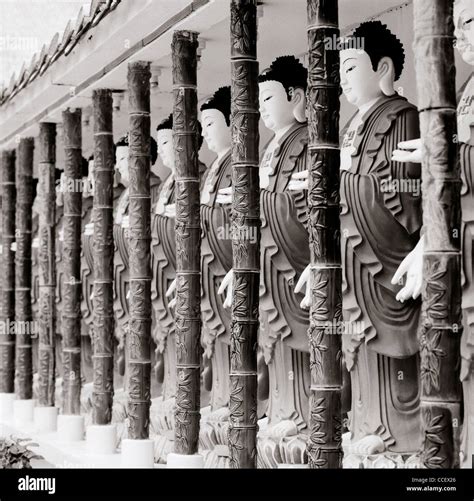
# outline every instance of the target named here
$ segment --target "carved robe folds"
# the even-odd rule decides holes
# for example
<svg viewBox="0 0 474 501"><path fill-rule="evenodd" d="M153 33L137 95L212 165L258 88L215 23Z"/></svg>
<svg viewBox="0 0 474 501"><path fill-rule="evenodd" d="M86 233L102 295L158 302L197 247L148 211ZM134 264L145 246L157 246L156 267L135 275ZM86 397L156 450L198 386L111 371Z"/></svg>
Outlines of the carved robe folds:
<svg viewBox="0 0 474 501"><path fill-rule="evenodd" d="M472 468L472 456L474 452L474 276L474 172L474 105L472 98L474 91L474 77L471 77L462 97L458 109L458 132L460 143L460 154L462 185L461 197L462 217L462 244L463 274L462 278L463 294L462 298L463 320L463 334L461 342L461 370L460 377L463 385L464 415L461 439L461 466L465 468Z"/></svg>
<svg viewBox="0 0 474 501"><path fill-rule="evenodd" d="M421 444L418 380L418 349L417 331L420 315L420 300L410 299L402 303L395 299L401 285L392 285L391 280L400 263L418 242L421 225L421 186L419 165L390 162L391 154L399 142L419 137L418 116L417 109L399 95L379 100L369 109L356 129L350 126L345 138L341 154L343 159L349 146L349 165L341 164L341 227L342 260L344 273L343 290L343 304L346 332L343 338L344 355L347 367L351 373L352 399L350 418L351 441L355 442L369 435L376 435L383 439L386 450L394 452L416 452Z"/></svg>
<svg viewBox="0 0 474 501"><path fill-rule="evenodd" d="M306 124L296 124L282 137L275 149L266 152L260 166L261 210L262 225L261 234L261 269L260 314L261 326L259 344L268 365L268 376L259 372L259 385L266 386L264 379L268 378L269 389L267 414L269 423L265 427L260 424L259 443L259 454L264 466L273 468L279 463L305 463L305 437L300 433L307 433L310 385L309 354L307 331L309 324L309 313L299 307L304 295L293 292L297 281L310 260L307 227L307 211L306 192L294 193L287 190L291 175L306 169L306 156L308 137Z"/></svg>
<svg viewBox="0 0 474 501"><path fill-rule="evenodd" d="M217 292L223 279L232 266L232 249L230 213L231 206L217 204L216 199L219 190L231 186L231 157L229 152L221 159L216 161L209 170L201 194L201 221L202 229L201 264L202 296L201 300L202 322L202 343L204 350L204 379L205 389L211 391L210 400L210 413L202 416L200 437L201 447L205 450L213 450L217 445L223 451L227 445L229 390L230 333L231 311L223 307L224 297ZM207 456L206 463L208 467L223 466L219 462L220 451L214 451L218 457ZM227 451L222 453L223 457L228 457Z"/></svg>

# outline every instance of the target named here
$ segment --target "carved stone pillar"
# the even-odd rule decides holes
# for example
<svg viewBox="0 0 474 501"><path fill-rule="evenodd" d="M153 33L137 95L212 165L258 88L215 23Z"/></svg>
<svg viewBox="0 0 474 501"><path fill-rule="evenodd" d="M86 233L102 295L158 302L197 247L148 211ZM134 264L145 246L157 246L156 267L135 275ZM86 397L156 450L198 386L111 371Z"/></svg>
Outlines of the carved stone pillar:
<svg viewBox="0 0 474 501"><path fill-rule="evenodd" d="M151 238L150 156L150 62L135 62L128 65L129 115L129 236L130 317L126 346L128 352L127 360L128 394L128 439L147 439L149 435L149 423L151 372L151 252L150 248Z"/></svg>
<svg viewBox="0 0 474 501"><path fill-rule="evenodd" d="M173 137L175 154L176 182L175 200L176 206L175 232L176 250L176 303L175 312L177 369L177 382L175 424L175 450L177 454L191 455L198 452L200 409L201 314L200 309L201 282L200 277L200 248L201 240L199 188L200 184L198 156L197 102L197 58L198 36L196 32L178 31L173 34L172 51L174 108L173 109Z"/></svg>
<svg viewBox="0 0 474 501"><path fill-rule="evenodd" d="M422 143L422 162L423 225L425 242L423 272L423 322L420 339L421 369L420 367L422 427L424 434L422 461L426 468L450 468L458 466L461 387L459 382L461 323L460 244L461 235L460 194L461 189L458 148L453 139L457 133L454 49L452 1L438 0L414 0L415 41L414 45Z"/></svg>
<svg viewBox="0 0 474 501"><path fill-rule="evenodd" d="M22 328L16 335L16 373L17 397L22 400L28 400L33 398L32 339L34 335L32 309L31 284L32 274L32 208L34 195L33 190L33 162L34 138L21 138L18 148L18 165L16 175L17 196L16 203L16 242L15 279L15 316L18 326Z"/></svg>
<svg viewBox="0 0 474 501"><path fill-rule="evenodd" d="M81 240L82 193L80 189L72 189L65 188L63 195L64 210L63 221L63 232L62 253L63 279L62 290L64 295L62 316L63 391L63 414L80 414L81 370L81 287L80 264ZM73 110L67 110L63 112L63 123L65 158L65 166L64 170L66 186L79 186L82 181L82 156L81 109Z"/></svg>
<svg viewBox="0 0 474 501"><path fill-rule="evenodd" d="M341 437L342 415L341 405L342 387L342 346L341 331L337 328L342 319L342 278L340 240L339 201L339 51L326 49L325 40L339 38L338 17L338 1L322 2L318 0L307 0L308 24L308 53L309 57L307 103L308 129L309 138L308 147L309 190L308 197L309 219L308 223L311 264L311 299L309 337L311 378L310 417L310 431L307 447L309 467L314 468L342 468L342 446ZM328 331L328 325L336 327Z"/></svg>
<svg viewBox="0 0 474 501"><path fill-rule="evenodd" d="M39 393L38 402L40 407L54 407L55 380L55 337L56 333L55 324L56 319L55 310L56 267L55 256L55 222L56 202L55 179L56 145L56 123L40 123L39 146L39 189L41 196L41 209L39 215L39 254L38 258L39 266L39 344L38 353Z"/></svg>
<svg viewBox="0 0 474 501"><path fill-rule="evenodd" d="M255 468L257 460L257 341L259 325L260 236L259 142L258 78L258 62L256 58L257 36L257 0L232 0L230 25L231 37L231 81L232 185L233 189L232 210L233 286L231 338L229 447L231 468Z"/></svg>
<svg viewBox="0 0 474 501"><path fill-rule="evenodd" d="M10 334L11 328L15 323L15 252L10 248L15 239L15 201L16 197L15 176L15 150L2 151L1 187L2 191L2 238L1 271L2 285L0 291L0 319L2 326L0 333L0 393L14 393L15 366L15 335Z"/></svg>
<svg viewBox="0 0 474 501"><path fill-rule="evenodd" d="M112 108L112 91L105 89L94 90L93 97L94 129L94 190L92 220L94 224L93 245L94 290L93 295L93 322L91 333L93 352L93 423L97 425L105 425L111 422L113 395L113 354L114 332L113 291L113 275L114 271L113 262L114 251L113 230L113 187L115 159L112 126L113 113Z"/></svg>

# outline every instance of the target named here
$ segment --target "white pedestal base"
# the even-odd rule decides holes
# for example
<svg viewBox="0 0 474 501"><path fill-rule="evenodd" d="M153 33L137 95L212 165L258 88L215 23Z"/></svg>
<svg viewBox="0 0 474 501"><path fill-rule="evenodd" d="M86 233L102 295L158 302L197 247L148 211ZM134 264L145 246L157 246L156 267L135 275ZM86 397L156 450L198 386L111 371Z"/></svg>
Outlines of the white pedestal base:
<svg viewBox="0 0 474 501"><path fill-rule="evenodd" d="M199 454L189 455L185 455L173 453L169 453L167 457L167 468L204 468L204 457Z"/></svg>
<svg viewBox="0 0 474 501"><path fill-rule="evenodd" d="M116 424L110 424L108 425L91 425L87 427L86 434L87 449L88 449L90 453L97 454L115 454L116 452L117 437Z"/></svg>
<svg viewBox="0 0 474 501"><path fill-rule="evenodd" d="M281 464L278 464L277 467L279 469L309 469L309 465L307 464L298 464L285 463Z"/></svg>
<svg viewBox="0 0 474 501"><path fill-rule="evenodd" d="M39 432L55 432L57 429L58 407L35 407L34 412L34 420L35 426Z"/></svg>
<svg viewBox="0 0 474 501"><path fill-rule="evenodd" d="M121 445L121 465L125 468L154 468L154 442L150 439L123 439Z"/></svg>
<svg viewBox="0 0 474 501"><path fill-rule="evenodd" d="M21 426L33 422L34 416L34 411L35 401L32 399L20 399L13 402L13 418L16 425Z"/></svg>
<svg viewBox="0 0 474 501"><path fill-rule="evenodd" d="M85 427L84 426L84 416L76 415L58 415L58 439L65 442L78 441L82 441L84 438Z"/></svg>
<svg viewBox="0 0 474 501"><path fill-rule="evenodd" d="M13 403L15 399L15 393L0 393L0 421L10 421L13 416Z"/></svg>

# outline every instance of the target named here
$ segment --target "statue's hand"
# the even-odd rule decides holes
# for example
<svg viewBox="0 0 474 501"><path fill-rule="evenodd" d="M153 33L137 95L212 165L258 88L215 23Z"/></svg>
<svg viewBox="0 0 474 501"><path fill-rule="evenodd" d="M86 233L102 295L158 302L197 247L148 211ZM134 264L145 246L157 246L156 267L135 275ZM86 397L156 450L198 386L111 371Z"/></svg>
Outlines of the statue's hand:
<svg viewBox="0 0 474 501"><path fill-rule="evenodd" d="M308 265L303 272L300 277L296 285L294 290L296 294L303 293L303 288L305 295L303 299L300 304L301 309L309 309L311 304L311 294L310 275L311 277L310 265Z"/></svg>
<svg viewBox="0 0 474 501"><path fill-rule="evenodd" d="M216 202L223 205L230 204L232 203L232 187L226 187L228 188L223 188L219 190L216 198Z"/></svg>
<svg viewBox="0 0 474 501"><path fill-rule="evenodd" d="M10 247L11 251L16 252L17 248L17 246L16 242L12 242Z"/></svg>
<svg viewBox="0 0 474 501"><path fill-rule="evenodd" d="M397 149L392 152L392 156L391 160L398 162L404 162L421 163L422 159L422 143L421 139L415 139L413 140L405 141L398 143Z"/></svg>
<svg viewBox="0 0 474 501"><path fill-rule="evenodd" d="M86 224L84 228L84 233L86 236L89 235L93 235L94 231L94 223L92 222L90 222Z"/></svg>
<svg viewBox="0 0 474 501"><path fill-rule="evenodd" d="M40 238L36 237L32 240L32 248L39 248L39 239Z"/></svg>
<svg viewBox="0 0 474 501"><path fill-rule="evenodd" d="M396 297L398 301L402 302L411 297L415 299L421 294L422 280L423 256L424 244L424 237L422 236L414 249L407 255L398 268L390 282L395 285L400 282L401 278L405 275L407 276L405 285L398 293Z"/></svg>
<svg viewBox="0 0 474 501"><path fill-rule="evenodd" d="M175 218L176 216L176 206L173 202L173 204L169 204L165 205L165 216L169 218Z"/></svg>
<svg viewBox="0 0 474 501"><path fill-rule="evenodd" d="M294 191L309 190L309 170L305 170L300 172L292 174L290 181L288 185L288 190Z"/></svg>
<svg viewBox="0 0 474 501"><path fill-rule="evenodd" d="M231 269L226 275L223 280L218 290L218 294L225 294L226 298L223 304L224 308L230 308L232 304L233 280L233 270Z"/></svg>
<svg viewBox="0 0 474 501"><path fill-rule="evenodd" d="M122 228L127 229L129 228L129 217L128 215L124 215L122 219L121 226Z"/></svg>
<svg viewBox="0 0 474 501"><path fill-rule="evenodd" d="M166 292L166 297L169 298L175 294L176 286L176 279L174 279ZM174 308L176 303L176 297L172 297L174 298L170 300L168 304L169 308Z"/></svg>

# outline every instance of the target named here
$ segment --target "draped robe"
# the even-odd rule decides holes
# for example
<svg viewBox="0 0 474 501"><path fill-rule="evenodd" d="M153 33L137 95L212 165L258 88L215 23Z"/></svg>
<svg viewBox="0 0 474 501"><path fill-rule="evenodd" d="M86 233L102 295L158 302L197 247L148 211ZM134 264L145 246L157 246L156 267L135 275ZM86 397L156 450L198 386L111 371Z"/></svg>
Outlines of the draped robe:
<svg viewBox="0 0 474 501"><path fill-rule="evenodd" d="M474 269L474 176L473 172L474 166L474 75L471 76L458 106L458 132L460 143L460 160L462 184L461 198L462 218L461 230L462 234L462 281L463 293L462 300L463 322L463 332L461 342L461 371L460 376L463 386L464 415L461 439L461 449L463 457L462 467L472 468L472 462L471 458L474 453L474 281L473 277Z"/></svg>
<svg viewBox="0 0 474 501"><path fill-rule="evenodd" d="M361 125L355 131L350 169L341 171L341 229L342 261L344 273L343 288L343 310L345 325L349 328L343 337L343 347L346 364L351 374L352 398L350 431L354 442L372 433L382 438L388 450L396 452L416 451L421 444L418 379L418 347L417 332L419 321L421 300L409 299L402 303L395 299L401 285L391 285L393 275L402 261L418 242L421 225L421 165L392 162L391 155L399 142L419 137L418 113L415 107L402 97L396 95L378 100L363 116ZM413 188L411 193L400 191L401 179Z"/></svg>
<svg viewBox="0 0 474 501"><path fill-rule="evenodd" d="M261 264L260 307L261 327L258 341L268 365L269 397L267 414L271 425L283 420L293 420L299 431L307 427L309 394L310 390L309 352L307 333L309 322L309 313L300 307L303 295L294 293L294 287L310 260L307 226L307 192L293 192L287 190L292 174L305 170L308 137L306 124L295 124L282 136L273 152L267 151L260 166L261 188ZM268 169L268 186L262 187L263 168Z"/></svg>
<svg viewBox="0 0 474 501"><path fill-rule="evenodd" d="M202 335L201 342L204 349L204 355L206 363L211 363L210 368L212 372L212 389L210 405L212 410L228 405L229 395L228 379L229 375L229 358L231 311L223 307L224 297L218 294L218 290L223 279L232 266L232 241L230 235L231 224L230 219L231 205L222 205L216 202L219 190L230 187L232 171L231 157L230 152L210 167L201 195L201 222L202 230L201 259L202 295L201 300L202 322Z"/></svg>

